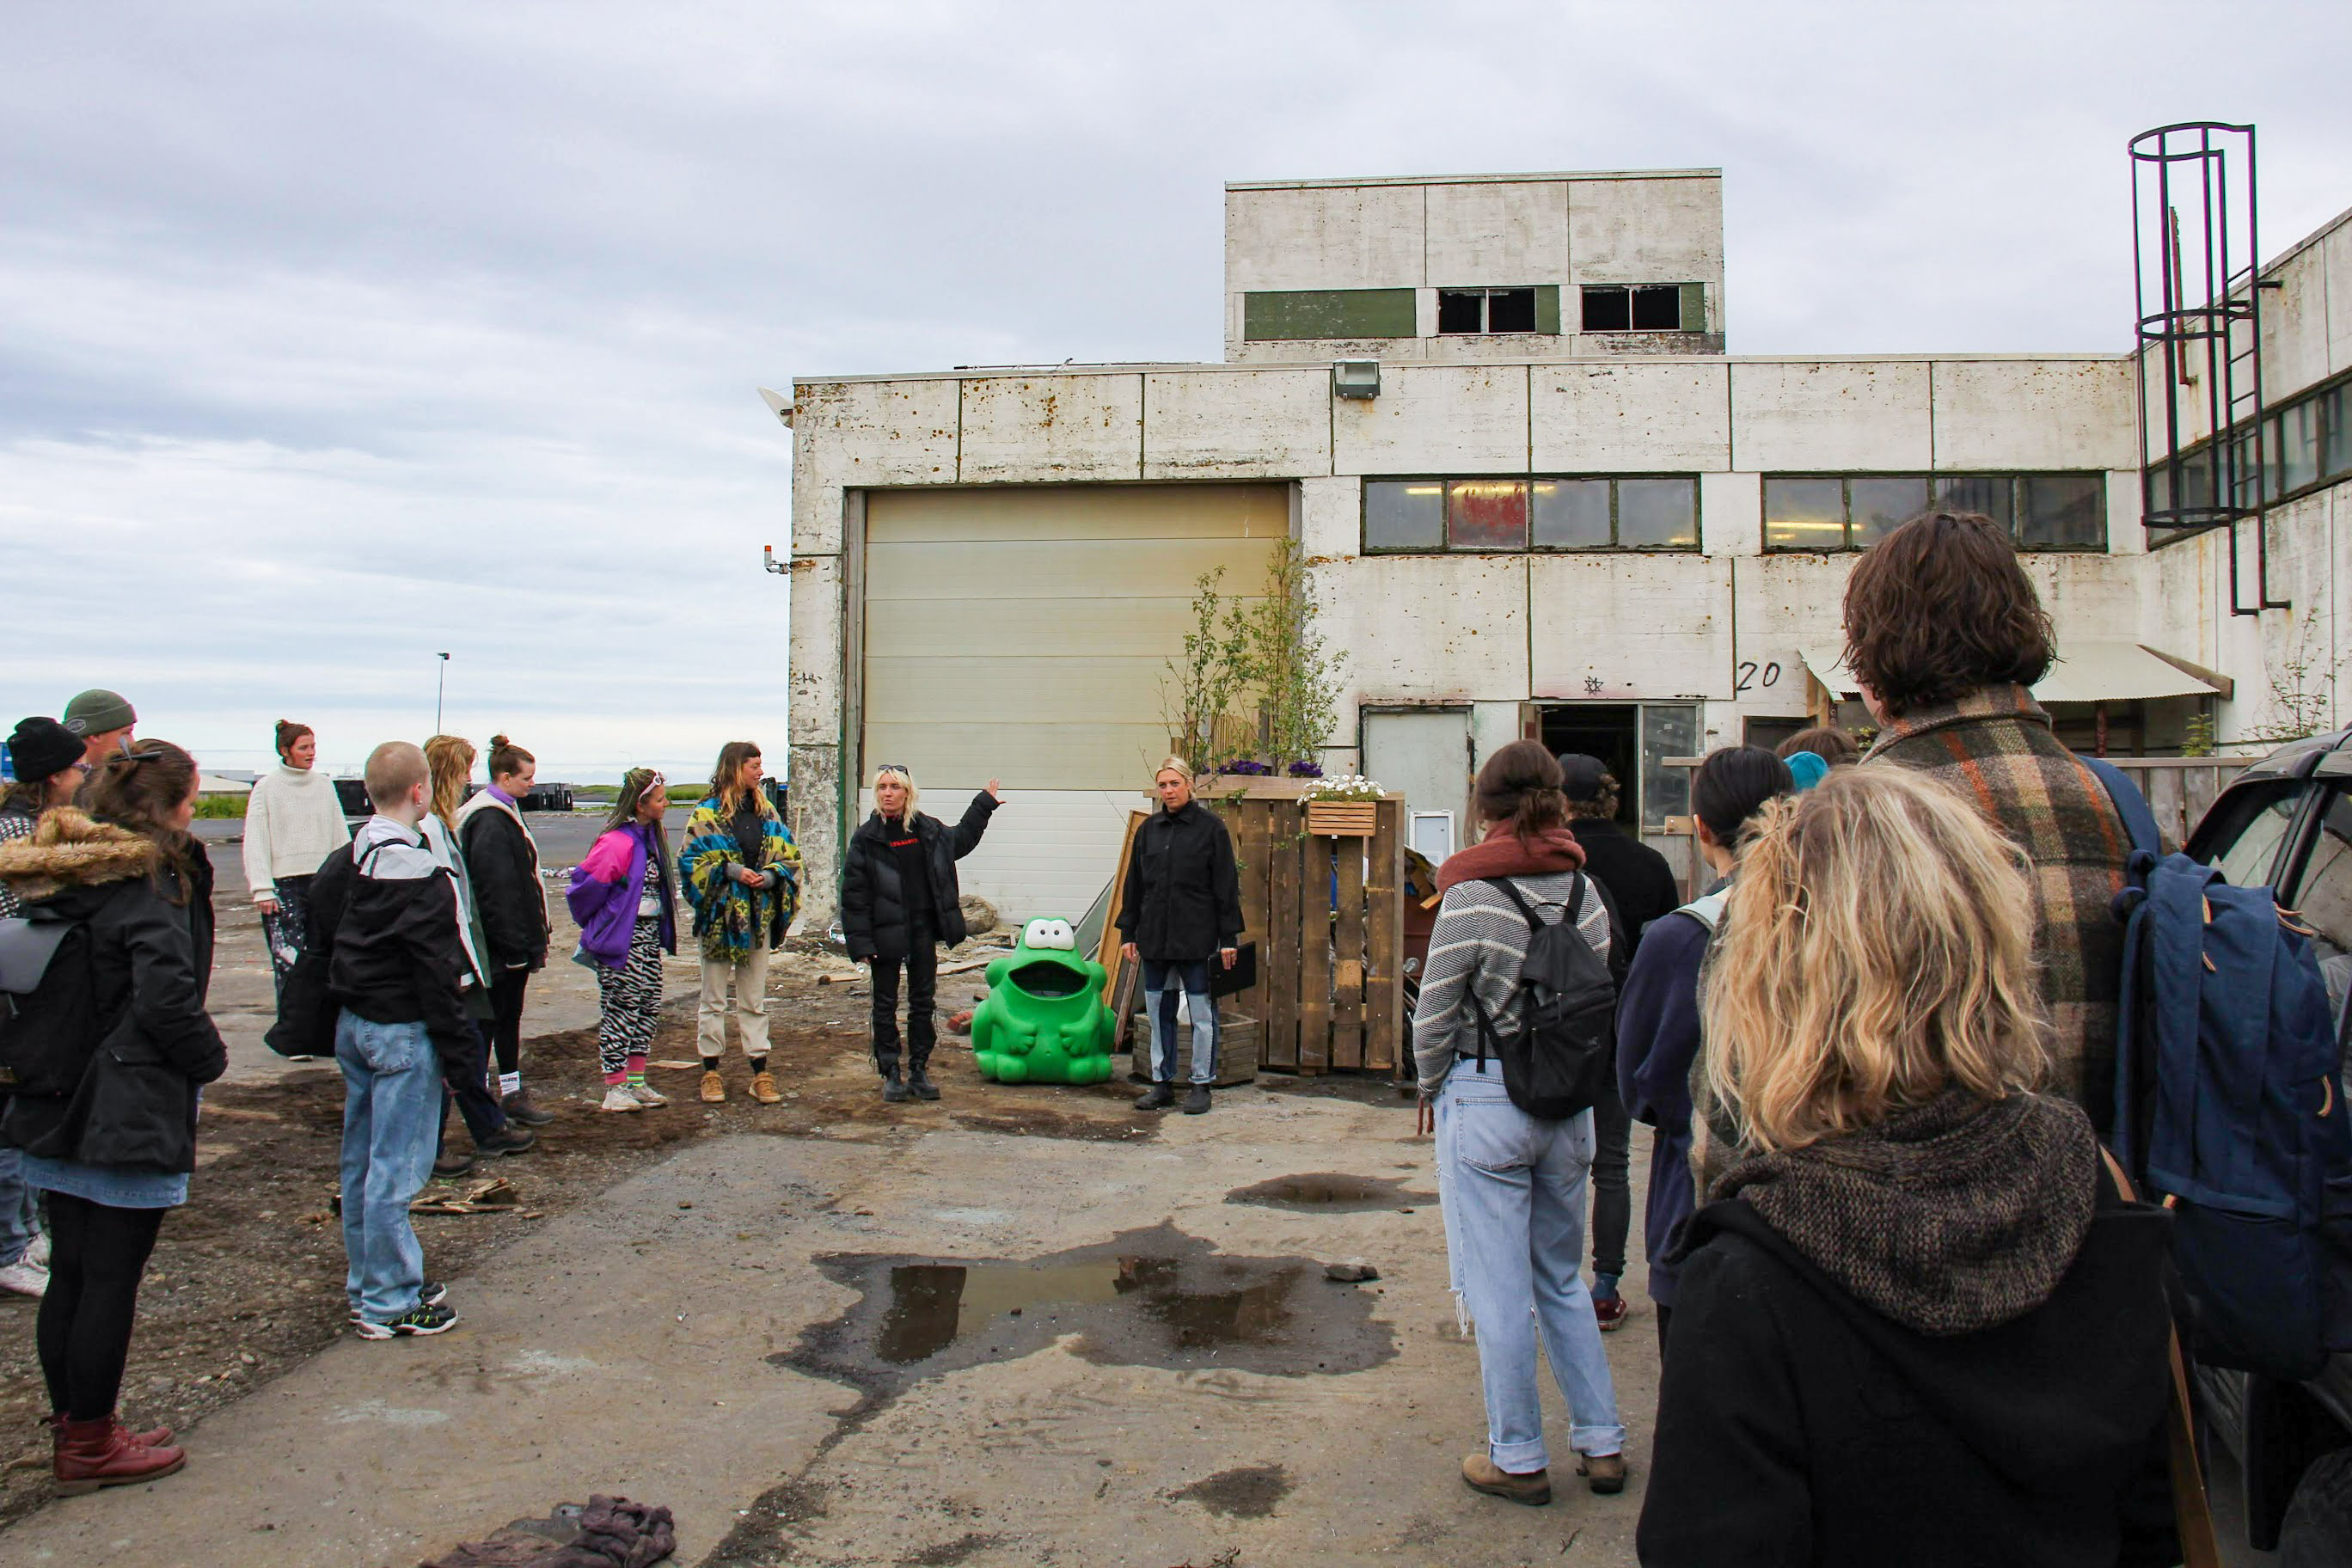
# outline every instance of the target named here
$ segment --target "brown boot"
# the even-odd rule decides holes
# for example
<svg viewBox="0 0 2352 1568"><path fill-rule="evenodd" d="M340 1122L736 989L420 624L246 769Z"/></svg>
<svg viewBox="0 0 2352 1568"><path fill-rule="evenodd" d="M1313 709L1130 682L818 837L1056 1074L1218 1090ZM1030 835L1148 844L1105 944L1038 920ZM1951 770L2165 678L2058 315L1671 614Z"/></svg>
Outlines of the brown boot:
<svg viewBox="0 0 2352 1568"><path fill-rule="evenodd" d="M1626 1483L1627 1470L1622 1453L1604 1456L1580 1456L1577 1472L1587 1479L1591 1490L1597 1494L1615 1494L1623 1491Z"/></svg>
<svg viewBox="0 0 2352 1568"><path fill-rule="evenodd" d="M1544 1506L1552 1500L1548 1470L1516 1474L1501 1470L1485 1452L1464 1458L1461 1467L1464 1481L1473 1489L1530 1506Z"/></svg>
<svg viewBox="0 0 2352 1568"><path fill-rule="evenodd" d="M763 1069L752 1077L750 1091L754 1100L761 1104L772 1105L779 1103L782 1098L770 1071Z"/></svg>
<svg viewBox="0 0 2352 1568"><path fill-rule="evenodd" d="M722 1078L717 1070L706 1070L701 1076L699 1086L699 1097L703 1102L712 1104L723 1103L727 1097Z"/></svg>
<svg viewBox="0 0 2352 1568"><path fill-rule="evenodd" d="M115 1426L124 1433L125 1440L139 1446L153 1448L170 1447L176 1438L173 1430L165 1425L143 1431L131 1431L121 1423L118 1413ZM62 1413L54 1412L44 1419L43 1425L52 1429L53 1448L62 1447L64 1439L62 1429L64 1419Z"/></svg>
<svg viewBox="0 0 2352 1568"><path fill-rule="evenodd" d="M151 1447L137 1443L111 1415L93 1421L61 1420L52 1471L60 1495L80 1495L110 1486L131 1484L159 1479L180 1470L185 1463L184 1451L176 1446Z"/></svg>

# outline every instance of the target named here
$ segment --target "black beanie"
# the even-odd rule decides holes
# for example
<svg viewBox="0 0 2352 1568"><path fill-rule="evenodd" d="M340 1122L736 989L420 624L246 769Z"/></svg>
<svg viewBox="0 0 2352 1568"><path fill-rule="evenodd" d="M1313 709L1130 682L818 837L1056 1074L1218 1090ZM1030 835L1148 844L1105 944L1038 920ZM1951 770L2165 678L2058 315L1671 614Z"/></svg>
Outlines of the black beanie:
<svg viewBox="0 0 2352 1568"><path fill-rule="evenodd" d="M82 760L85 749L83 742L53 718L30 717L21 720L7 741L15 773L19 781L29 782L46 779Z"/></svg>

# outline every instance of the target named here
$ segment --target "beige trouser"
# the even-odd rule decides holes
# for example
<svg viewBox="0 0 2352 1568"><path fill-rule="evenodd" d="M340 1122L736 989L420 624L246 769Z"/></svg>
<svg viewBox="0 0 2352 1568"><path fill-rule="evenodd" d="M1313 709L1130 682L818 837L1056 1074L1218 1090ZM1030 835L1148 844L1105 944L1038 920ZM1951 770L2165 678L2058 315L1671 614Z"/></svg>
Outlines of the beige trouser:
<svg viewBox="0 0 2352 1568"><path fill-rule="evenodd" d="M768 1020L764 1006L770 952L756 943L740 964L706 958L701 959L698 1028L698 1053L707 1059L722 1057L726 1041L726 1018L734 1016L746 1057L760 1058L769 1054Z"/></svg>

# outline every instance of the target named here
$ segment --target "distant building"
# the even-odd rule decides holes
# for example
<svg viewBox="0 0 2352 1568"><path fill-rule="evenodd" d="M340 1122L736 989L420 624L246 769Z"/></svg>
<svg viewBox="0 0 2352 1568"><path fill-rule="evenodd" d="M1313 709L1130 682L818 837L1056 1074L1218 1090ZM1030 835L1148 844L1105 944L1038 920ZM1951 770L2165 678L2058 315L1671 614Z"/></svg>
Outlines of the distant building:
<svg viewBox="0 0 2352 1568"><path fill-rule="evenodd" d="M2057 626L2064 660L2041 692L2071 742L2119 754L2175 752L2200 713L2229 741L2275 721L2275 684L2312 612L2322 664L2343 661L2342 605L2352 574L2351 314L2326 301L2352 300L2352 223L2343 219L2279 259L2265 337L2288 500L2271 516L2273 579L2297 608L2240 619L2228 614L2224 531L2154 544L2144 535L2133 358L2125 354L1728 357L1718 171L1241 183L1226 187L1226 363L979 368L906 375L809 377L794 383L790 775L814 920L831 918L841 838L871 806L861 786L882 762L908 764L936 811L999 775L1011 801L963 879L1013 917L1082 911L1109 874L1125 819L1170 742L1161 678L1187 627L1193 579L1223 565L1227 591L1255 589L1273 540L1298 539L1346 687L1323 761L1405 791L1425 847L1465 841L1475 760L1519 734L1603 757L1623 780L1627 819L1680 858L1688 780L1664 760L1743 740L1770 743L1822 714L1866 722L1843 689L1839 598L1856 552L1932 500L1988 510L2012 528Z"/></svg>

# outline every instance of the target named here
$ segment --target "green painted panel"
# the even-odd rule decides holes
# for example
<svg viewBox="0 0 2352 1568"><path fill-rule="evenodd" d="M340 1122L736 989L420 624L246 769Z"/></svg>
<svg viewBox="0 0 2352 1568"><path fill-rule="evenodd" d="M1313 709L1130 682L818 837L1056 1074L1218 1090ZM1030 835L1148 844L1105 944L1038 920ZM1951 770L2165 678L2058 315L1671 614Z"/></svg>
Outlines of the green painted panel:
<svg viewBox="0 0 2352 1568"><path fill-rule="evenodd" d="M1559 287L1556 285L1538 285L1536 289L1536 331L1540 334L1559 335L1560 331Z"/></svg>
<svg viewBox="0 0 2352 1568"><path fill-rule="evenodd" d="M1705 286L1699 282L1680 284L1680 314L1682 331L1688 332L1701 332L1706 331Z"/></svg>
<svg viewBox="0 0 2352 1568"><path fill-rule="evenodd" d="M1244 340L1251 341L1365 338L1412 338L1416 329L1416 291L1412 289L1260 291L1244 294Z"/></svg>

